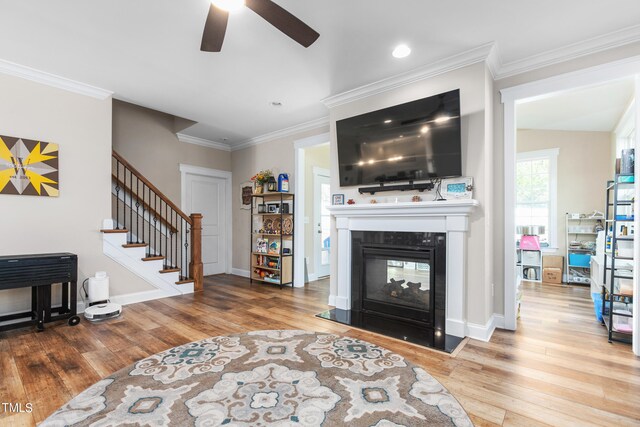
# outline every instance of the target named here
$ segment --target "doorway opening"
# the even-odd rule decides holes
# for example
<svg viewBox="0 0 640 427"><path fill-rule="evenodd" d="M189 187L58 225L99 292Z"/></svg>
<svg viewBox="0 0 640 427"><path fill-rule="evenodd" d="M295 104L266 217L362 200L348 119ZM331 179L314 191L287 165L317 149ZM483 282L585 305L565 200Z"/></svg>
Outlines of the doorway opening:
<svg viewBox="0 0 640 427"><path fill-rule="evenodd" d="M305 198L303 212L304 234L305 283L327 278L330 274L330 213L328 209L331 203L330 163L329 150L329 144L326 143L304 149Z"/></svg>
<svg viewBox="0 0 640 427"><path fill-rule="evenodd" d="M633 237L638 228L638 220L632 213L638 206L637 169L627 164L630 149L637 149L637 70L612 65L608 72L597 70L588 78L584 75L572 81L566 76L502 91L505 108L505 327L515 330L519 322L525 322L528 330L544 333L544 323L553 323L554 327L571 329L573 334L602 334L603 345L610 339L631 341L638 324L638 303L631 298L618 297L619 294L637 295L638 286L637 275L638 244ZM538 319L547 304L561 304L564 309L556 311L553 319ZM591 307L593 315L576 322L578 308ZM624 189L618 183L629 180Z"/></svg>
<svg viewBox="0 0 640 427"><path fill-rule="evenodd" d="M295 274L294 279L294 286L302 287L311 282L315 282L327 290L329 286L331 243L330 239L331 219L329 209L331 202L330 150L328 134L322 134L303 139L295 142L295 177L296 209L294 213L295 219L295 248L303 248L294 253Z"/></svg>

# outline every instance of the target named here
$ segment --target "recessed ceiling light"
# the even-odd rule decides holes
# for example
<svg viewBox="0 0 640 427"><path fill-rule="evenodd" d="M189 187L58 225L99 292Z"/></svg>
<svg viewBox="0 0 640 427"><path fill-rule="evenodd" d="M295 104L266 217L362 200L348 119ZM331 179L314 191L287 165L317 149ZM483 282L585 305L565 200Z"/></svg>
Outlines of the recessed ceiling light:
<svg viewBox="0 0 640 427"><path fill-rule="evenodd" d="M390 119L388 119L383 122L386 124L388 124L392 122L392 120Z"/></svg>
<svg viewBox="0 0 640 427"><path fill-rule="evenodd" d="M374 164L374 160L372 159L367 162L370 164Z"/></svg>
<svg viewBox="0 0 640 427"><path fill-rule="evenodd" d="M411 50L407 45L403 44L396 46L392 53L392 55L396 58L404 58L410 55L411 51Z"/></svg>
<svg viewBox="0 0 640 427"><path fill-rule="evenodd" d="M422 127L420 131L422 134L426 134L429 130L429 127L425 125L425 126Z"/></svg>
<svg viewBox="0 0 640 427"><path fill-rule="evenodd" d="M446 116L441 116L435 119L435 122L438 123L443 123L448 121L449 119L450 121L450 117L445 115Z"/></svg>
<svg viewBox="0 0 640 427"><path fill-rule="evenodd" d="M283 103L278 101L274 101L270 103L272 106L277 107L282 107Z"/></svg>
<svg viewBox="0 0 640 427"><path fill-rule="evenodd" d="M364 165L364 161L359 161L358 164L359 166L363 166Z"/></svg>
<svg viewBox="0 0 640 427"><path fill-rule="evenodd" d="M219 8L228 12L236 12L242 9L245 4L245 0L212 0L213 5Z"/></svg>

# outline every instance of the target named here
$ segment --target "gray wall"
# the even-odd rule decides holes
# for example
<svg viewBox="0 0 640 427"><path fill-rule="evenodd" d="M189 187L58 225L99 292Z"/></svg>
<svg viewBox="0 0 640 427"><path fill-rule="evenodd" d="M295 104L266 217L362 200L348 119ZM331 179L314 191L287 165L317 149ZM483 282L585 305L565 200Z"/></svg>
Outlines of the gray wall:
<svg viewBox="0 0 640 427"><path fill-rule="evenodd" d="M108 271L111 281L111 295L118 295L154 289L103 254L101 228L103 219L111 218L111 133L112 99L99 100L14 77L0 75L0 89L3 101L0 105L0 134L50 142L59 144L60 197L45 197L0 195L0 255L59 252L70 252L78 254L80 282L100 270ZM0 292L0 313L23 311L30 307L30 290L10 290Z"/></svg>
<svg viewBox="0 0 640 427"><path fill-rule="evenodd" d="M174 130L174 116L121 101L113 100L113 149L127 160L178 206L181 204L181 177L179 169L179 164L185 164L227 171L231 170L231 152L180 142Z"/></svg>
<svg viewBox="0 0 640 427"><path fill-rule="evenodd" d="M470 218L470 228L467 239L467 256L466 265L459 266L466 269L467 285L466 299L467 303L466 314L468 322L483 325L488 321L493 311L491 288L493 281L493 235L492 210L494 206L491 193L493 186L493 146L491 126L493 83L484 63L479 63L425 80L410 84L338 106L330 109L332 170L332 193L345 193L345 199L353 198L358 203L368 203L368 198L359 194L356 187L339 187L338 167L335 122L341 119L422 98L455 89L460 89L462 122L463 175L474 178L474 198L480 202L480 206ZM332 273L331 288L334 295L337 288L336 275ZM337 230L333 229L332 246L337 248ZM332 269L337 263L336 251L332 251ZM393 197L394 193L386 193L380 197Z"/></svg>
<svg viewBox="0 0 640 427"><path fill-rule="evenodd" d="M232 152L231 159L233 179L233 202L232 206L233 226L233 268L244 272L250 270L250 246L251 242L250 229L250 211L241 209L240 189L242 183L247 181L260 170L271 169L276 176L280 173L285 172L289 174L289 183L290 191L294 191L296 178L294 165L295 159L294 142L304 138L322 134L329 131L325 126L317 129L300 133Z"/></svg>

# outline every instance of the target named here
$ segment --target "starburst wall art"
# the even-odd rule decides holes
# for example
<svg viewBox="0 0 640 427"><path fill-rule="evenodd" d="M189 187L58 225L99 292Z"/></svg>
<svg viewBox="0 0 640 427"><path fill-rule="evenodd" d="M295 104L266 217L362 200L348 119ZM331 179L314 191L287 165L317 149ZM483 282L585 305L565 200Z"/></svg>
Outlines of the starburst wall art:
<svg viewBox="0 0 640 427"><path fill-rule="evenodd" d="M58 148L57 144L0 135L0 194L24 195L56 197L59 195Z"/></svg>

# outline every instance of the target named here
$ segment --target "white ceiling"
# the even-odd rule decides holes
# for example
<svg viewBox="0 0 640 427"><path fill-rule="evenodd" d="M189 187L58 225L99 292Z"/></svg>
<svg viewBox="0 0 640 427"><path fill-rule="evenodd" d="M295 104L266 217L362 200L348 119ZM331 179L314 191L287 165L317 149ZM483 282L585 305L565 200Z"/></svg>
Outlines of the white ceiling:
<svg viewBox="0 0 640 427"><path fill-rule="evenodd" d="M640 21L640 3L636 0L618 0L614 3L597 0L541 0L526 2L498 0L468 0L446 1L424 0L275 0L322 34L318 41L308 49L299 46L248 9L230 18L222 53L203 53L198 49L209 4L207 0L34 0L28 1L0 0L0 58L112 91L117 98L200 122L183 133L203 138L237 144L248 139L326 116L327 112L321 100L329 96L414 69L491 42L496 42L502 64L509 64L635 25ZM412 46L413 54L403 60L394 59L390 53L400 41ZM281 101L285 106L278 108L270 107L270 101Z"/></svg>
<svg viewBox="0 0 640 427"><path fill-rule="evenodd" d="M517 128L522 129L532 129L578 131L599 131L608 132L613 131L632 100L635 90L634 78L627 78L598 85L565 92L523 103L517 106Z"/></svg>

